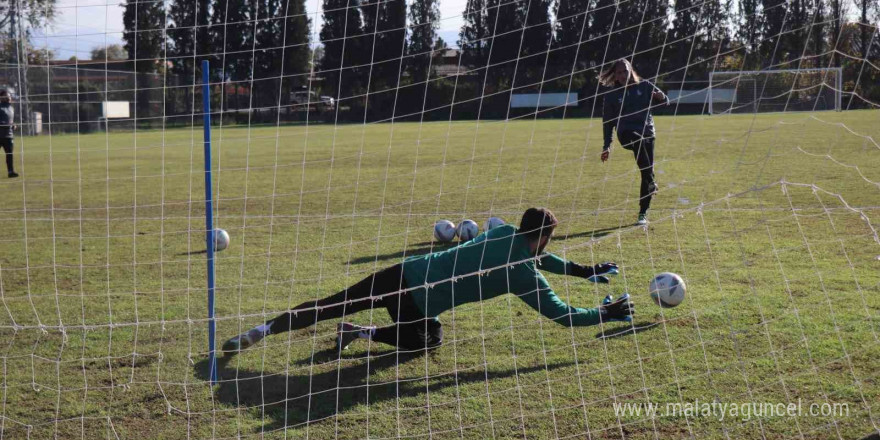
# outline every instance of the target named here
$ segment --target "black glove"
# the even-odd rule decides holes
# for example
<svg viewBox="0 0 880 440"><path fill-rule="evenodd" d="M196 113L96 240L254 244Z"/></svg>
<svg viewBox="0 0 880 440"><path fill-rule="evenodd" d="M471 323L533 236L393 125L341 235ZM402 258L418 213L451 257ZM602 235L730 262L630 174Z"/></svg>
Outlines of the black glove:
<svg viewBox="0 0 880 440"><path fill-rule="evenodd" d="M629 294L626 293L613 302L610 295L605 298L602 305L598 308L600 312L601 320L604 322L615 321L622 321L631 322L632 316L635 312L634 306L630 298Z"/></svg>
<svg viewBox="0 0 880 440"><path fill-rule="evenodd" d="M572 262L571 274L579 277L586 278L590 281L595 283L606 284L610 282L610 281L607 275L615 275L619 273L618 266L612 262L604 262L591 267L583 266Z"/></svg>

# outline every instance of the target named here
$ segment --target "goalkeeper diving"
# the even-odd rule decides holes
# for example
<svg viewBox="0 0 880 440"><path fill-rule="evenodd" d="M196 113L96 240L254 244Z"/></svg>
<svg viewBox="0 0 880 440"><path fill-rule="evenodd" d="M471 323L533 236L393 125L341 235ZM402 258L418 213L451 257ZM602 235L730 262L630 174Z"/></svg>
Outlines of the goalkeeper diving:
<svg viewBox="0 0 880 440"><path fill-rule="evenodd" d="M342 350L358 339L367 339L407 350L435 349L441 345L443 336L439 315L459 305L486 300L508 293L513 294L547 318L563 326L589 326L612 321L631 321L634 307L627 293L613 301L610 295L596 308L579 308L568 305L557 296L539 270L584 278L597 283L609 283L608 276L618 273L617 265L610 262L587 267L543 251L551 239L558 220L548 208L530 208L523 214L519 229L509 225L500 226L456 247L432 254L409 257L402 262L375 273L350 287L323 299L305 302L273 319L225 342L222 348L226 355L232 355L257 343L266 336L309 327L320 321L341 318L358 312L380 307L386 308L394 324L382 327L357 325L346 322L337 324L337 349Z"/></svg>

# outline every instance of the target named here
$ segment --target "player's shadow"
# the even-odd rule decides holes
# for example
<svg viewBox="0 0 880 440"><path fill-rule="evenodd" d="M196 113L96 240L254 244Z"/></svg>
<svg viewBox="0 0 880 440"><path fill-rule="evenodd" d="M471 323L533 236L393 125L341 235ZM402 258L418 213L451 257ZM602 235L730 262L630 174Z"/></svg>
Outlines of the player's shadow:
<svg viewBox="0 0 880 440"><path fill-rule="evenodd" d="M215 398L222 404L240 408L260 408L269 423L257 430L272 430L298 426L344 413L358 406L371 405L425 393L426 384L433 392L440 389L513 376L553 370L573 365L569 363L559 363L499 371L470 370L429 377L427 385L425 376L401 377L394 381L382 382L375 379L375 373L418 359L423 359L424 351L411 353L390 350L371 354L369 360L342 358L341 364L332 363L322 365L320 359L311 360L311 364L319 367L311 371L308 365L295 368L296 374L288 374L237 369L234 358L218 358L218 370L220 383L215 389ZM208 380L208 360L201 360L195 365L196 375L203 380ZM321 352L319 358L327 359L328 353ZM328 350L336 361L336 350Z"/></svg>
<svg viewBox="0 0 880 440"><path fill-rule="evenodd" d="M553 241L561 241L578 238L589 237L594 239L603 237L617 231L629 228L638 224L634 223L613 227L603 228L590 231L564 235L554 235Z"/></svg>
<svg viewBox="0 0 880 440"><path fill-rule="evenodd" d="M443 251L453 247L456 243L426 242L413 244L414 247L406 250L383 254L372 255L356 258L351 260L351 264L359 264L392 259L396 259L400 260L404 257L408 257Z"/></svg>
<svg viewBox="0 0 880 440"><path fill-rule="evenodd" d="M637 322L632 324L628 323L621 323L622 327L611 328L607 328L601 332L597 333L595 337L598 339L608 339L622 337L650 330L658 326L658 323L654 322Z"/></svg>

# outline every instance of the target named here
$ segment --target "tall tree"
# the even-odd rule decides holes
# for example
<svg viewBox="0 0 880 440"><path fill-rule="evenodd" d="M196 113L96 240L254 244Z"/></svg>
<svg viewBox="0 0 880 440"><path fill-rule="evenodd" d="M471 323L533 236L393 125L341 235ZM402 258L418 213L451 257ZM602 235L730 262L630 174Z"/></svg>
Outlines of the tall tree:
<svg viewBox="0 0 880 440"><path fill-rule="evenodd" d="M550 65L553 77L558 78L556 87L563 90L572 82L572 88L576 89L583 85L584 78L582 73L589 65L590 61L595 62L595 58L588 53L589 45L583 44L590 40L592 27L585 25L594 2L590 0L560 0L556 5L553 47L552 48Z"/></svg>
<svg viewBox="0 0 880 440"><path fill-rule="evenodd" d="M488 77L486 88L481 91L482 95L488 95L509 90L513 86L512 82L517 60L520 54L520 46L524 28L525 12L520 3L506 0L488 0L486 4L487 14L487 24L490 31L491 42L489 62L489 67L486 73ZM499 95L506 97L505 93Z"/></svg>
<svg viewBox="0 0 880 440"><path fill-rule="evenodd" d="M825 9L825 5L824 0L813 0L813 11L812 28L810 34L811 43L809 43L811 47L811 51L814 58L813 67L825 67L824 57L826 36Z"/></svg>
<svg viewBox="0 0 880 440"><path fill-rule="evenodd" d="M428 80L428 73L434 41L439 23L440 15L438 0L422 0L412 2L409 11L409 19L410 25L409 40L407 46L407 71L415 83L422 82Z"/></svg>
<svg viewBox="0 0 880 440"><path fill-rule="evenodd" d="M636 27L638 39L635 46L635 51L632 61L642 75L653 76L658 73L663 74L666 66L662 59L669 56L667 51L669 42L668 33L670 32L668 16L668 4L666 0L635 0L632 5L634 9L634 18L640 20Z"/></svg>
<svg viewBox="0 0 880 440"><path fill-rule="evenodd" d="M323 0L323 24L320 34L321 43L324 49L324 53L320 64L321 75L324 79L324 92L334 96L339 100L346 100L361 92L362 83L354 68L363 51L359 37L363 34L363 23L359 8L359 0ZM346 105L351 102L342 102Z"/></svg>
<svg viewBox="0 0 880 440"><path fill-rule="evenodd" d="M250 0L220 0L213 6L212 23L210 37L213 41L212 50L213 56L218 62L212 64L212 70L222 76L222 80L230 80L240 85L252 78L255 46L255 33L258 26L258 4Z"/></svg>
<svg viewBox="0 0 880 440"><path fill-rule="evenodd" d="M311 23L307 15L305 0L284 0L284 8L283 15L286 19L285 36L283 43L284 51L283 56L284 61L282 74L285 79L282 89L285 93L306 84L311 73L310 27ZM323 48L317 47L315 57L318 62L323 55Z"/></svg>
<svg viewBox="0 0 880 440"><path fill-rule="evenodd" d="M782 39L783 53L778 57L779 61L794 61L797 68L798 61L802 56L809 45L809 40L808 36L812 31L811 26L814 16L811 0L789 0L789 8L787 21Z"/></svg>
<svg viewBox="0 0 880 440"><path fill-rule="evenodd" d="M465 10L462 15L464 22L460 31L458 45L462 53L462 64L476 70L479 77L479 83L482 84L482 79L485 74L485 67L488 62L488 58L491 47L491 36L492 29L487 21L486 0L467 0Z"/></svg>
<svg viewBox="0 0 880 440"><path fill-rule="evenodd" d="M770 65L777 64L784 59L784 55L785 45L783 33L785 29L785 24L787 16L788 4L786 0L762 0L762 9L763 13L762 22L762 40L761 50L762 66L766 67Z"/></svg>
<svg viewBox="0 0 880 440"><path fill-rule="evenodd" d="M402 56L404 52L406 35L406 2L399 0L379 0L377 6L376 40L372 63L373 73L373 89L384 89L396 87L401 70Z"/></svg>
<svg viewBox="0 0 880 440"><path fill-rule="evenodd" d="M840 60L837 52L839 44L843 34L843 30L846 24L846 19L848 12L848 8L845 0L828 0L830 25L829 43L831 56L831 65L834 67L840 67Z"/></svg>
<svg viewBox="0 0 880 440"><path fill-rule="evenodd" d="M283 49L285 42L285 21L283 0L249 0L255 4L255 13L254 40L252 67L253 71L252 94L252 105L259 108L275 106L278 101L280 78L282 73Z"/></svg>
<svg viewBox="0 0 880 440"><path fill-rule="evenodd" d="M23 39L31 36L31 29L44 27L52 22L57 12L56 6L57 0L10 0L0 2L0 30L11 39Z"/></svg>
<svg viewBox="0 0 880 440"><path fill-rule="evenodd" d="M860 43L861 51L860 56L864 59L868 58L870 51L870 41L873 26L876 30L877 23L876 19L872 22L875 24L871 27L871 10L877 11L878 4L878 0L857 0L860 14Z"/></svg>
<svg viewBox="0 0 880 440"><path fill-rule="evenodd" d="M521 34L521 45L516 76L516 87L531 86L537 90L540 86L539 82L552 75L552 72L545 72L545 67L549 64L547 59L552 42L552 28L550 18L551 0L525 0L520 3L520 14L524 19L524 28Z"/></svg>
<svg viewBox="0 0 880 440"><path fill-rule="evenodd" d="M147 2L136 0L126 0L123 16L124 33L123 33L124 47L137 75L136 96L136 118L143 118L151 115L150 104L154 90L159 84L150 74L158 71L163 65L163 58L165 18L164 4L160 2Z"/></svg>
<svg viewBox="0 0 880 440"><path fill-rule="evenodd" d="M670 64L665 70L669 71L672 78L682 80L688 75L692 75L694 72L690 64L700 56L699 50L702 46L702 42L705 36L700 33L701 11L699 2L692 0L676 0L674 6L674 17L671 30L672 36L672 43L668 49Z"/></svg>
<svg viewBox="0 0 880 440"><path fill-rule="evenodd" d="M756 64L760 43L761 31L763 28L760 0L739 0L738 14L735 29L736 35L739 41L746 49L747 55L746 62L750 64Z"/></svg>
<svg viewBox="0 0 880 440"><path fill-rule="evenodd" d="M177 77L187 82L192 81L194 74L193 68L196 54L197 30L196 14L199 2L188 0L172 0L168 7L168 55L172 71Z"/></svg>

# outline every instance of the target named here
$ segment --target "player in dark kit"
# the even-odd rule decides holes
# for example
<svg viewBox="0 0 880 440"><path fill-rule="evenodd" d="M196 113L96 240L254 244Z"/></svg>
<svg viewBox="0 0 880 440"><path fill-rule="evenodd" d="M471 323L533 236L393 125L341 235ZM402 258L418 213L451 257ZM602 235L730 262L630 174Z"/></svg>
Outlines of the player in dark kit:
<svg viewBox="0 0 880 440"><path fill-rule="evenodd" d="M653 169L655 138L655 129L651 111L652 105L669 103L666 95L650 82L641 78L627 59L621 59L614 62L611 67L601 73L599 80L602 85L613 89L605 94L603 108L603 150L600 158L604 162L609 159L613 131L616 127L618 139L622 147L633 152L641 175L639 225L647 224L647 213L653 196L657 190Z"/></svg>
<svg viewBox="0 0 880 440"><path fill-rule="evenodd" d="M437 316L461 304L482 301L508 293L514 294L544 316L564 326L588 326L611 321L630 321L634 310L628 293L613 301L608 295L599 307L587 309L569 306L555 294L538 268L554 273L583 277L595 282L608 283L607 275L616 274L618 269L614 263L604 263L588 268L543 251L557 224L557 218L547 209L531 208L524 213L519 229L509 225L500 226L456 247L437 253L409 257L402 262L367 277L353 286L321 300L305 302L292 310L227 341L222 348L228 356L251 346L268 335L306 328L324 320L337 318L378 307L386 308L395 324L383 327L361 326L344 322L337 325L337 348L341 350L357 339L368 339L410 350L424 350L438 347L442 340L442 326Z"/></svg>
<svg viewBox="0 0 880 440"><path fill-rule="evenodd" d="M19 176L14 170L13 151L13 131L15 127L14 122L14 111L11 100L11 95L6 89L0 89L0 148L4 149L7 170L9 178L14 178Z"/></svg>

